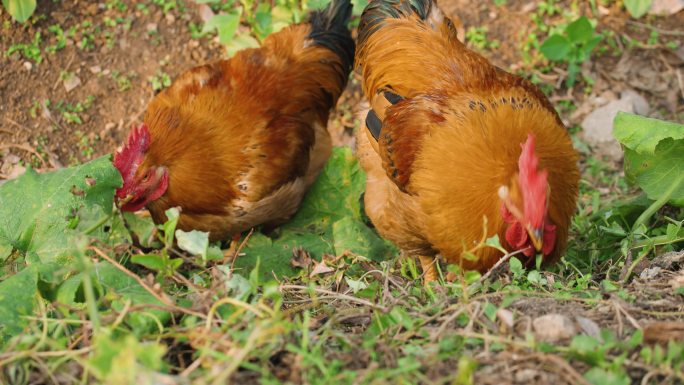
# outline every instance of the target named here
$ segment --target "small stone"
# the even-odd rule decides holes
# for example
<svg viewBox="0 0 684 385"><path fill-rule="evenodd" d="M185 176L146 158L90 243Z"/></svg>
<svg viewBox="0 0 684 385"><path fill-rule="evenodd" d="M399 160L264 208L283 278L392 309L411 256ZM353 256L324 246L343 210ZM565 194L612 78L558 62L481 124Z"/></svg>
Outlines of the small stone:
<svg viewBox="0 0 684 385"><path fill-rule="evenodd" d="M167 24L171 25L172 24L175 22L175 16L173 14L169 13L167 14L166 14L165 18L167 22Z"/></svg>
<svg viewBox="0 0 684 385"><path fill-rule="evenodd" d="M603 154L615 161L622 159L623 153L620 145L613 136L612 132L614 119L618 112L637 113L644 115L650 110L648 103L641 95L632 90L626 90L621 95L620 99L611 101L589 113L581 123L583 129L582 136L587 142L591 146L596 149L599 154Z"/></svg>
<svg viewBox="0 0 684 385"><path fill-rule="evenodd" d="M103 71L102 70L101 67L96 65L89 68L90 72L94 74L98 74Z"/></svg>
<svg viewBox="0 0 684 385"><path fill-rule="evenodd" d="M33 67L32 63L28 61L25 61L23 64L24 68L26 68L26 70L31 71Z"/></svg>
<svg viewBox="0 0 684 385"><path fill-rule="evenodd" d="M533 322L533 327L536 338L541 341L552 343L569 339L576 335L577 331L572 321L566 316L559 314L549 314L536 318Z"/></svg>
<svg viewBox="0 0 684 385"><path fill-rule="evenodd" d="M648 101L641 95L635 91L629 89L621 92L621 99L627 99L632 101L635 113L646 116L650 111L650 107Z"/></svg>
<svg viewBox="0 0 684 385"><path fill-rule="evenodd" d="M104 129L107 131L111 130L116 127L116 124L112 122L108 122L107 124L106 122Z"/></svg>
<svg viewBox="0 0 684 385"><path fill-rule="evenodd" d="M148 23L146 26L146 30L149 32L153 32L157 31L157 24L155 23Z"/></svg>
<svg viewBox="0 0 684 385"><path fill-rule="evenodd" d="M502 324L506 326L506 328L510 330L514 327L514 317L512 312L506 309L502 308L501 308L497 310L496 315L499 320L501 320Z"/></svg>
<svg viewBox="0 0 684 385"><path fill-rule="evenodd" d="M580 316L576 316L575 319L584 333L589 336L600 339L600 327L593 320Z"/></svg>
<svg viewBox="0 0 684 385"><path fill-rule="evenodd" d="M663 270L659 267L655 266L654 267L650 267L643 270L639 275L640 279L645 280L649 280L654 278Z"/></svg>
<svg viewBox="0 0 684 385"><path fill-rule="evenodd" d="M102 71L102 74L106 76L107 76L112 72L108 69L106 69Z"/></svg>
<svg viewBox="0 0 684 385"><path fill-rule="evenodd" d="M64 87L67 93L71 91L77 87L81 84L81 81L79 77L74 75L74 76L67 77L63 82Z"/></svg>

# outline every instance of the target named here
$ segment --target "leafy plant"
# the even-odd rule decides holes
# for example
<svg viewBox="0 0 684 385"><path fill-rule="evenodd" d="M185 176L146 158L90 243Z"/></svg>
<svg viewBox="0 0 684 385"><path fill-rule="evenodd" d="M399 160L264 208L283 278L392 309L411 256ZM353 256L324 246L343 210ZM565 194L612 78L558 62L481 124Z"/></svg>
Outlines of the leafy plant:
<svg viewBox="0 0 684 385"><path fill-rule="evenodd" d="M582 16L567 26L562 34L555 33L549 36L541 45L540 50L548 60L568 63L568 75L566 81L566 85L571 88L574 84L577 76L580 72L580 65L591 57L592 52L603 37L595 33L595 28L587 17Z"/></svg>
<svg viewBox="0 0 684 385"><path fill-rule="evenodd" d="M677 124L620 112L615 118L613 134L624 147L625 152L624 169L628 181L639 186L653 202L637 219L633 225L632 231L644 231L640 228L662 207L667 203L679 206L684 206L684 125ZM681 224L673 222L661 240L670 243L684 239L684 233L681 228Z"/></svg>
<svg viewBox="0 0 684 385"><path fill-rule="evenodd" d="M36 0L3 0L3 4L5 8L12 17L17 21L21 23L25 22L34 12L36 8Z"/></svg>
<svg viewBox="0 0 684 385"><path fill-rule="evenodd" d="M152 87L153 91L160 91L165 88L171 85L172 81L169 75L163 71L159 70L155 75L149 77L148 80Z"/></svg>
<svg viewBox="0 0 684 385"><path fill-rule="evenodd" d="M238 269L252 270L258 259L264 267L262 273L265 277L270 277L272 271L279 276L290 275L297 273L290 262L295 247L302 247L314 257L319 259L325 254L340 255L345 252L350 252L380 261L394 254L394 249L389 243L383 240L363 223L360 201L365 185L365 176L349 148L335 148L331 158L306 196L297 214L269 237L260 233L253 234L244 250L248 257L237 258L235 265Z"/></svg>
<svg viewBox="0 0 684 385"><path fill-rule="evenodd" d="M42 58L40 46L41 41L41 33L37 31L32 42L28 44L16 44L9 47L6 53L7 57L11 55L15 52L20 52L25 58L33 61L38 64L42 63L43 58Z"/></svg>

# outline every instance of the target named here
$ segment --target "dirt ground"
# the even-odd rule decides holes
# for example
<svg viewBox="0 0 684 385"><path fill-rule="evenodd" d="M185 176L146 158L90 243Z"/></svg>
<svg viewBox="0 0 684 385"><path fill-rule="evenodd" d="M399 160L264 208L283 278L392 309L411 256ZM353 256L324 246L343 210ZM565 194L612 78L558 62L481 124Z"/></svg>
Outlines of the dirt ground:
<svg viewBox="0 0 684 385"><path fill-rule="evenodd" d="M166 11L150 2L105 2L64 1L39 3L36 23L18 26L3 9L1 16L0 52L6 53L14 44L30 44L37 32L41 34L42 63L27 59L18 52L0 57L0 178L4 179L21 173L27 163L40 169L66 166L111 153L122 141L131 125L141 120L147 103L155 95L150 78L162 74L172 79L190 67L221 58L223 54L221 46L210 38L192 39L191 24L200 25L198 7L193 1ZM684 85L682 76L684 61L684 44L676 51L657 44L630 50L624 49L619 57L606 52L584 66L583 72L596 80L589 93L577 86L573 89L547 87L553 102L567 101L575 106L570 110L560 111L568 126L576 125L600 101L614 99L625 89L634 89L649 101L652 116L680 122L684 120ZM501 67L530 76L537 75L541 82L553 86L561 84L565 74L560 69L544 74L532 65L523 61L521 46L534 27L529 20L537 2L509 1L503 6L494 6L492 1L445 0L439 3L448 15L458 15L465 29L484 26L488 28L487 39L499 41L500 47L487 50L485 55ZM659 31L663 41L684 41L684 11L672 16L649 19L648 24L633 21L616 5L600 9L599 30L610 29L616 37L622 35L644 41L652 30ZM344 95L331 125L331 130L338 144L349 144L355 124L353 113L360 97L358 78L350 84L350 92ZM47 53L45 48L57 44L57 34L48 29L57 23L66 32L73 27L74 33L66 38L65 47L55 53ZM69 118L74 111L80 119L80 124ZM77 113L79 102L86 108ZM586 4L581 11L591 12Z"/></svg>

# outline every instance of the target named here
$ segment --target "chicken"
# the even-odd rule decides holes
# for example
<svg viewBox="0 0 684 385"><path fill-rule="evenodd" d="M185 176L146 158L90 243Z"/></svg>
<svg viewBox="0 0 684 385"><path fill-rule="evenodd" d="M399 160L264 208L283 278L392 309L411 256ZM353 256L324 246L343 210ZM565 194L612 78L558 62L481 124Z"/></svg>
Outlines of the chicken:
<svg viewBox="0 0 684 385"><path fill-rule="evenodd" d="M116 191L117 201L123 211L136 211L146 207L157 224L166 221L165 210L174 207L182 209L177 228L209 232L211 241L225 239L258 225L275 226L288 220L296 211L308 187L312 184L331 153L331 140L326 128L329 114L346 85L354 59L354 42L347 26L352 10L350 0L333 0L324 11L311 12L309 23L291 26L266 38L260 48L242 50L230 59L196 67L180 75L169 88L158 94L148 105L143 124L131 131L124 146L115 153L113 162L123 177L123 186Z"/></svg>
<svg viewBox="0 0 684 385"><path fill-rule="evenodd" d="M381 235L397 244L404 252L419 257L426 283L436 280L435 255L441 255L447 262L468 270L486 271L502 257L502 251L482 244L485 239L498 235L503 247L510 252L520 250L529 262L539 252L545 263L557 260L566 246L570 221L575 208L579 183L578 156L572 145L570 137L553 107L540 90L526 80L503 71L461 43L451 21L443 16L430 0L372 0L362 14L357 43L356 64L361 70L364 92L371 108L365 118L365 125L357 134L357 155L367 174L365 201L366 212Z"/></svg>

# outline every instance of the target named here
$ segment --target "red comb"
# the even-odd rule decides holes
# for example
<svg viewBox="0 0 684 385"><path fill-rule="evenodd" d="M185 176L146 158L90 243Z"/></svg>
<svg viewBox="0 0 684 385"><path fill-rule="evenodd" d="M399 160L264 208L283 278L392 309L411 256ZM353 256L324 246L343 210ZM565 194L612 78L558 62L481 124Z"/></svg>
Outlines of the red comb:
<svg viewBox="0 0 684 385"><path fill-rule="evenodd" d="M521 145L522 151L518 163L521 189L524 199L524 212L525 218L533 228L541 228L545 216L547 188L548 190L547 178L548 174L546 170L538 170L539 159L535 152L535 135L529 134L525 143Z"/></svg>
<svg viewBox="0 0 684 385"><path fill-rule="evenodd" d="M137 127L134 126L128 136L126 144L114 154L113 164L119 171L122 176L123 180L125 186L132 181L139 166L143 159L143 155L147 150L150 144L150 134L147 125L144 123Z"/></svg>

